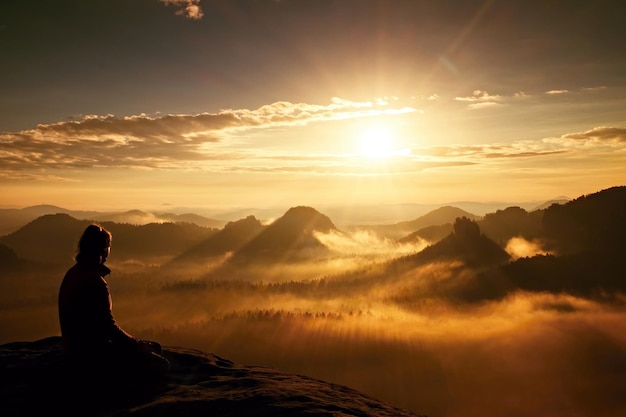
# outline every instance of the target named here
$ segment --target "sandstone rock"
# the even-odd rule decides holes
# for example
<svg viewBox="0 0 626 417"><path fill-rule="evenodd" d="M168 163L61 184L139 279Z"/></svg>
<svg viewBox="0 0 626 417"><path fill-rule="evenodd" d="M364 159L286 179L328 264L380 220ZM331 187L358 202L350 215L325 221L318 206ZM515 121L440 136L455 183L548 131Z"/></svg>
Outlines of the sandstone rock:
<svg viewBox="0 0 626 417"><path fill-rule="evenodd" d="M101 385L93 383L98 379L73 380L64 363L60 337L51 337L31 342L14 342L0 346L0 400L2 416L88 415L133 416L319 416L416 416L411 412L380 402L352 389L303 376L264 367L239 365L209 353L177 347L165 347L164 354L173 366L162 381L154 381L139 387L124 381L111 382Z"/></svg>

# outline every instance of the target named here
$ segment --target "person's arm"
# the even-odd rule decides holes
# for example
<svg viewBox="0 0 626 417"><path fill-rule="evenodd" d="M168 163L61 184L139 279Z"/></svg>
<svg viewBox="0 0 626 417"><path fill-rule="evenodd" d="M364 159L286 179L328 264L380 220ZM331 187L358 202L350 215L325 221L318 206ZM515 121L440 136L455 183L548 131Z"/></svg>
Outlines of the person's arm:
<svg viewBox="0 0 626 417"><path fill-rule="evenodd" d="M133 345L137 345L140 341L117 325L112 313L112 303L111 298L106 281L100 277L98 288L97 306L99 326L105 333L108 339L115 343L119 343Z"/></svg>

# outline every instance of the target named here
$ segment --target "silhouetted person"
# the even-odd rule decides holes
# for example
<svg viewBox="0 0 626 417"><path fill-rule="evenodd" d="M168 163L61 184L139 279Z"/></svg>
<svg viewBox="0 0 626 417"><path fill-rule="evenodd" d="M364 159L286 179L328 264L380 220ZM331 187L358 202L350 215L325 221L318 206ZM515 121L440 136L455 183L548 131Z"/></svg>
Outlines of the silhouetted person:
<svg viewBox="0 0 626 417"><path fill-rule="evenodd" d="M79 242L75 265L68 270L60 287L58 299L59 317L63 343L63 350L73 374L81 379L86 378L85 385L94 381L109 387L125 385L142 388L144 382L152 382L169 368L169 361L161 355L161 346L155 342L144 341L130 335L117 325L112 315L110 295L105 277L112 271L104 264L110 253L112 236L107 230L96 224L92 224L86 228Z"/></svg>

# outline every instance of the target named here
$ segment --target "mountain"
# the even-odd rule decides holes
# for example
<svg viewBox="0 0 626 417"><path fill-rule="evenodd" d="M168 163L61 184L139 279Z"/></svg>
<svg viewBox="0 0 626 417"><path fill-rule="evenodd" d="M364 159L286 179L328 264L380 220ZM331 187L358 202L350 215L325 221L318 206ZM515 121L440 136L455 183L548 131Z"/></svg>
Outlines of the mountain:
<svg viewBox="0 0 626 417"><path fill-rule="evenodd" d="M415 254L401 258L405 262L417 264L423 264L441 261L448 261L459 260L472 267L489 267L506 263L510 260L510 255L494 242L483 234L481 234L480 228L476 222L465 217L461 217L456 219L453 227L454 231L445 238L434 244Z"/></svg>
<svg viewBox="0 0 626 417"><path fill-rule="evenodd" d="M143 225L151 223L192 223L202 227L217 228L223 227L226 222L222 220L211 219L194 213L185 213L177 214L173 213L149 212L138 210L134 210L118 213L114 213L94 211L72 210L52 205L38 205L17 209L0 209L0 236L6 235L15 232L21 227L38 218L46 215L55 214L66 214L78 220L89 220L97 222L106 222L123 223L139 225Z"/></svg>
<svg viewBox="0 0 626 417"><path fill-rule="evenodd" d="M383 236L398 239L406 236L411 233L427 227L454 223L457 218L464 217L473 220L478 220L480 217L467 212L459 208L450 206L443 206L413 220L387 225L362 226Z"/></svg>
<svg viewBox="0 0 626 417"><path fill-rule="evenodd" d="M280 217L284 212L284 208L252 208L241 208L223 212L217 212L212 214L212 217L225 221L235 221L252 215L253 216L263 221L274 219Z"/></svg>
<svg viewBox="0 0 626 417"><path fill-rule="evenodd" d="M619 301L621 296L626 290L626 264L623 260L623 243L626 236L626 187L613 187L593 194L581 196L563 205L553 204L544 210L540 239L553 254L521 258L483 271L471 278L451 283L445 290L448 296L463 301L482 301L486 299L501 298L514 291L545 292L556 294L570 294L607 301ZM415 258L427 257L428 248L417 254Z"/></svg>
<svg viewBox="0 0 626 417"><path fill-rule="evenodd" d="M212 219L193 213L184 213L180 214L170 213L154 213L158 218L162 219L166 222L179 223L192 223L204 227L216 228L220 228L224 226L224 221Z"/></svg>
<svg viewBox="0 0 626 417"><path fill-rule="evenodd" d="M581 196L563 205L553 205L545 210L542 223L544 236L548 243L550 249L559 254L566 254L584 251L593 251L614 252L623 247L626 236L626 185L607 189L591 194Z"/></svg>
<svg viewBox="0 0 626 417"><path fill-rule="evenodd" d="M67 214L71 211L70 210L60 207L52 205L41 204L43 205L38 205L26 207L21 210L22 212L34 217L39 217L48 214L64 213Z"/></svg>
<svg viewBox="0 0 626 417"><path fill-rule="evenodd" d="M116 213L100 214L92 219L99 222L111 222L123 224L144 225L152 223L192 223L204 227L218 228L224 225L223 221L211 219L192 213L177 214L173 213L156 213L139 210L132 210L124 212Z"/></svg>
<svg viewBox="0 0 626 417"><path fill-rule="evenodd" d="M542 226L543 210L538 210L530 213L519 207L509 207L503 210L498 210L494 213L488 213L478 223L481 230L487 237L500 244L503 248L509 240L514 237L522 237L528 240L534 239L538 237L542 234Z"/></svg>
<svg viewBox="0 0 626 417"><path fill-rule="evenodd" d="M1 243L11 248L20 257L34 262L53 263L66 263L71 262L76 250L78 240L89 222L85 221L80 221L66 214L48 214L37 218L13 233L0 238Z"/></svg>
<svg viewBox="0 0 626 417"><path fill-rule="evenodd" d="M4 272L20 270L25 268L29 266L28 262L18 257L14 250L4 244L0 244L0 273Z"/></svg>
<svg viewBox="0 0 626 417"><path fill-rule="evenodd" d="M261 416L301 416L418 417L413 413L376 400L350 388L266 367L240 365L212 354L179 347L165 347L164 354L171 363L171 369L163 379L139 390L125 381L120 381L104 384L96 374L93 381L73 381L67 377L64 368L60 337L51 337L31 342L16 342L0 345L0 400L3 416L8 417L39 415L43 416L54 415L70 416L102 415L156 417L161 416L200 416L215 417L238 416L244 417ZM120 385L128 385L125 391Z"/></svg>
<svg viewBox="0 0 626 417"><path fill-rule="evenodd" d="M567 203L572 200L571 199L567 197L563 196L560 196L552 200L547 201L529 210L530 211L534 211L543 210L549 207L554 204L557 204L562 205Z"/></svg>
<svg viewBox="0 0 626 417"><path fill-rule="evenodd" d="M328 249L314 236L314 232L328 233L332 230L337 230L332 221L325 215L310 207L299 206L291 208L282 216L269 225L255 237L233 254L232 262L261 262L294 261L316 255L327 253Z"/></svg>
<svg viewBox="0 0 626 417"><path fill-rule="evenodd" d="M102 226L109 230L113 236L111 260L118 261L130 259L142 259L165 256L175 256L204 239L216 231L191 224L157 223L140 226L103 222ZM18 230L8 235L0 237L0 243L12 248L18 256L29 261L60 264L67 264L71 261L75 253L78 241L84 229L93 222L86 220L78 220L66 214L53 214L39 217Z"/></svg>
<svg viewBox="0 0 626 417"><path fill-rule="evenodd" d="M425 227L402 238L397 240L400 243L415 243L424 240L431 243L435 243L443 239L449 235L453 230L453 226L450 222L445 224L429 226Z"/></svg>
<svg viewBox="0 0 626 417"><path fill-rule="evenodd" d="M184 252L175 258L170 264L176 264L182 262L200 262L212 257L222 255L228 252L239 250L244 245L250 241L260 233L264 227L259 220L253 216L249 216L244 219L228 223L224 228L208 238Z"/></svg>
<svg viewBox="0 0 626 417"><path fill-rule="evenodd" d="M83 211L69 210L61 207L50 205L37 205L18 209L0 209L0 236L11 233L17 230L21 227L41 216L60 213L69 215L77 219L92 219L100 213L93 211Z"/></svg>

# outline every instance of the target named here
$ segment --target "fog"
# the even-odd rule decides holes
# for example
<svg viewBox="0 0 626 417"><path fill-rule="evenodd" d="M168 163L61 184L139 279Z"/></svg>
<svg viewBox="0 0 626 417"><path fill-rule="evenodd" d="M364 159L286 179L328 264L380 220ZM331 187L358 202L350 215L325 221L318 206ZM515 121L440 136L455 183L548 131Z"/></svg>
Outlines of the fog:
<svg viewBox="0 0 626 417"><path fill-rule="evenodd" d="M531 257L537 255L545 255L549 254L549 251L543 250L541 242L535 241L530 241L521 237L515 237L510 239L507 243L505 250L515 259L526 257Z"/></svg>
<svg viewBox="0 0 626 417"><path fill-rule="evenodd" d="M113 272L107 279L112 294L114 315L122 328L139 337L156 340L166 345L201 349L243 364L270 366L349 386L375 397L427 416L622 416L626 411L626 298L618 293L608 303L563 293L511 291L505 297L477 300L463 300L465 284L474 282L481 272L458 261L428 263L417 267L388 261L420 250L425 245L403 246L362 231L351 235L335 233L317 236L333 252L326 258L300 263L237 267L229 264L229 255L209 261L195 269L166 269L138 262L116 264L113 255L110 264ZM13 276L0 281L0 342L37 339L59 333L56 306L56 293L64 272L61 268L38 276ZM519 257L542 250L531 242L517 240L508 244Z"/></svg>

